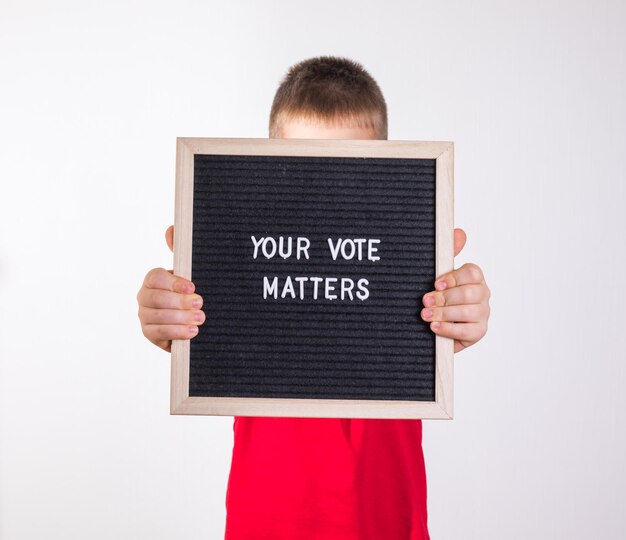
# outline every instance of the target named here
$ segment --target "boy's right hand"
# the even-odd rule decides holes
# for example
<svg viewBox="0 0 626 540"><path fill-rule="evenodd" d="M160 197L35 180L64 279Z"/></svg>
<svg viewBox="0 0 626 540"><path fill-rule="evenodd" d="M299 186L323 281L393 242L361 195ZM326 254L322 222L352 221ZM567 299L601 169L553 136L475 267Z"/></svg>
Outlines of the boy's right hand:
<svg viewBox="0 0 626 540"><path fill-rule="evenodd" d="M201 309L203 300L201 296L195 293L195 287L192 282L163 268L154 268L147 273L142 286L137 295L138 307L138 314L144 336L150 341L167 352L171 352L171 339L189 339L198 334L198 326L204 323L205 319L204 313ZM173 225L166 230L166 241L173 252Z"/></svg>

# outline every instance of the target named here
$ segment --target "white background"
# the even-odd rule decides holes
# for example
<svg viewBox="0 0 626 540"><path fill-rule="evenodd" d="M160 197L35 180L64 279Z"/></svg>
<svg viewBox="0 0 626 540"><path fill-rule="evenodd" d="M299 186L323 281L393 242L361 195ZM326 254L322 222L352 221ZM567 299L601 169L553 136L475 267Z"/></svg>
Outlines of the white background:
<svg viewBox="0 0 626 540"><path fill-rule="evenodd" d="M453 140L456 148L456 224L468 233L468 244L454 263L474 262L482 266L492 293L492 316L486 340L455 357L455 420L424 422L430 528L433 539L626 538L625 395L625 245L626 6L619 1L439 2L43 2L1 1L0 6L0 353L0 535L2 539L194 539L223 537L224 498L232 448L232 417L169 417L169 356L146 341L140 332L135 295L146 272L154 266L173 267L163 232L173 222L175 142L177 136L266 137L270 104L279 81L291 63L320 54L346 55L362 63L379 82L389 105L390 139Z"/></svg>

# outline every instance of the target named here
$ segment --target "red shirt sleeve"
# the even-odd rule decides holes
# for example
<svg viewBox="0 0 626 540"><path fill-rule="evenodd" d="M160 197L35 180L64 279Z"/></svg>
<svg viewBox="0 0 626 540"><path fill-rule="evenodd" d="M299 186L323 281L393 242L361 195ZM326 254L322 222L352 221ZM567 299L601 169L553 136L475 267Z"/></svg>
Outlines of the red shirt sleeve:
<svg viewBox="0 0 626 540"><path fill-rule="evenodd" d="M226 540L263 539L336 540L423 540L428 539L426 478L422 446L422 424L420 420L290 418L271 417L235 417L233 454L226 498Z"/></svg>

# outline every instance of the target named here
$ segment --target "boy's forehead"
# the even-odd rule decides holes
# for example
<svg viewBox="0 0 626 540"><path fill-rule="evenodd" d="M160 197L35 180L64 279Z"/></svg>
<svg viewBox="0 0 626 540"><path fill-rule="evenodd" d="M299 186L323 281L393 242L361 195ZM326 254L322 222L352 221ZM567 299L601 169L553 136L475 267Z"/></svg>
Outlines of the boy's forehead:
<svg viewBox="0 0 626 540"><path fill-rule="evenodd" d="M377 139L376 135L373 129L359 126L353 121L349 119L339 123L328 121L311 119L303 117L285 118L281 126L279 138L342 139Z"/></svg>

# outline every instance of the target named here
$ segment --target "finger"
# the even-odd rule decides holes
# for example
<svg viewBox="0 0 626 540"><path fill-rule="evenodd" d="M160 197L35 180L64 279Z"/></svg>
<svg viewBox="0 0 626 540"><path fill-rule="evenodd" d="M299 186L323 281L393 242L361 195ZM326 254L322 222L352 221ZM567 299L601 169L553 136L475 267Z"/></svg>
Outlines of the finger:
<svg viewBox="0 0 626 540"><path fill-rule="evenodd" d="M153 343L165 350L167 352L171 352L171 346L172 342L173 341L169 340L168 341L154 342Z"/></svg>
<svg viewBox="0 0 626 540"><path fill-rule="evenodd" d="M430 307L454 305L477 304L489 299L490 292L485 284L468 284L454 287L448 290L438 291L430 291L424 295L422 301L425 307Z"/></svg>
<svg viewBox="0 0 626 540"><path fill-rule="evenodd" d="M484 304L467 304L464 305L429 308L425 308L421 310L420 314L423 320L428 321L470 322L478 322L483 320L486 316L488 307Z"/></svg>
<svg viewBox="0 0 626 540"><path fill-rule="evenodd" d="M172 226L168 227L165 234L166 242L170 250L173 252L174 248L174 225L170 225Z"/></svg>
<svg viewBox="0 0 626 540"><path fill-rule="evenodd" d="M160 289L151 289L146 287L142 287L138 296L138 301L139 305L148 308L167 309L186 310L201 309L203 301L201 296L197 294L190 294L188 295Z"/></svg>
<svg viewBox="0 0 626 540"><path fill-rule="evenodd" d="M169 325L190 325L195 324L200 325L204 323L206 316L202 310L163 309L148 308L144 306L140 306L139 311L139 317L143 325L144 324Z"/></svg>
<svg viewBox="0 0 626 540"><path fill-rule="evenodd" d="M162 325L148 324L146 325L142 325L142 329L144 336L154 343L157 344L177 339L183 340L191 338L198 334L199 327L195 325Z"/></svg>
<svg viewBox="0 0 626 540"><path fill-rule="evenodd" d="M468 322L461 322L457 323L451 322L445 322L435 321L430 324L431 330L438 335L461 341L466 346L468 346L482 338L486 332L486 326L484 323Z"/></svg>
<svg viewBox="0 0 626 540"><path fill-rule="evenodd" d="M171 340L157 340L148 338L150 342L161 348L167 352L171 352ZM147 337L144 329L142 326L142 331L145 337L146 336Z"/></svg>
<svg viewBox="0 0 626 540"><path fill-rule="evenodd" d="M467 236L464 230L457 227L454 231L454 258L458 255L465 245L467 238Z"/></svg>
<svg viewBox="0 0 626 540"><path fill-rule="evenodd" d="M193 293L195 289L193 282L182 277L174 275L171 271L166 270L163 268L156 268L149 271L144 280L144 286L151 289L162 289L187 294Z"/></svg>
<svg viewBox="0 0 626 540"><path fill-rule="evenodd" d="M437 279L435 283L435 289L440 290L449 289L461 285L474 283L477 284L481 283L484 279L483 273L479 266L473 263L466 263L457 269L447 273Z"/></svg>

